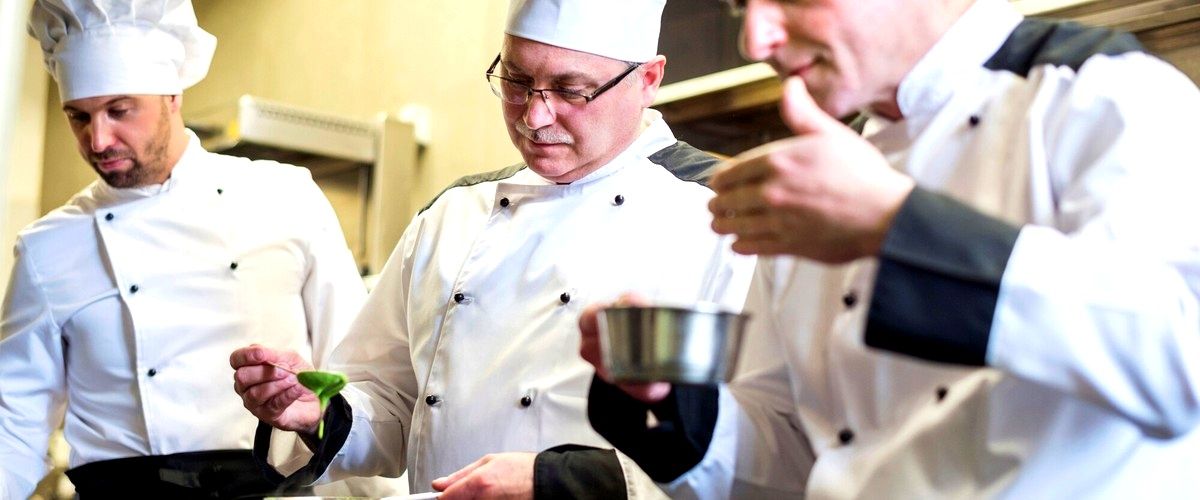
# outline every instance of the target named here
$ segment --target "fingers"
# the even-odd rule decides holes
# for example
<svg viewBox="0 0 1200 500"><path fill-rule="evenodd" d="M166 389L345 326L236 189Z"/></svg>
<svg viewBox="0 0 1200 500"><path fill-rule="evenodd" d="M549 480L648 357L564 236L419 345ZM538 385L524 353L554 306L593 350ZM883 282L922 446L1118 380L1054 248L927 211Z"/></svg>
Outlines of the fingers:
<svg viewBox="0 0 1200 500"><path fill-rule="evenodd" d="M737 235L739 239L746 238L752 239L765 238L771 238L777 235L777 229L774 216L759 213L759 215L715 218L711 226L714 232L721 234L732 234Z"/></svg>
<svg viewBox="0 0 1200 500"><path fill-rule="evenodd" d="M304 394L305 389L289 374L277 379L266 379L249 385L241 382L234 382L236 384L241 383L240 392L246 407L252 411L265 406L275 398L290 391L298 397Z"/></svg>
<svg viewBox="0 0 1200 500"><path fill-rule="evenodd" d="M740 214L760 210L767 206L767 202L764 192L764 187L768 185L764 182L767 178L764 178L752 183L744 183L733 186L709 200L708 209L716 216L729 216L731 211Z"/></svg>
<svg viewBox="0 0 1200 500"><path fill-rule="evenodd" d="M650 383L625 383L617 384L619 388L624 391L632 397L645 403L652 404L661 401L667 397L671 391L672 385L666 382L652 382Z"/></svg>
<svg viewBox="0 0 1200 500"><path fill-rule="evenodd" d="M591 338L595 338L598 334L598 312L609 305L604 303L593 303L585 308L580 315L578 323L582 335L584 339Z"/></svg>
<svg viewBox="0 0 1200 500"><path fill-rule="evenodd" d="M580 354L583 359L591 364L600 378L606 381L612 381L603 365L599 335L599 312L607 307L644 306L649 305L650 300L635 292L625 292L614 303L610 304L601 302L592 304L586 307L580 316L579 325L581 335Z"/></svg>
<svg viewBox="0 0 1200 500"><path fill-rule="evenodd" d="M229 360L231 367L237 370L245 367L265 365L276 365L294 372L311 370L314 366L294 351L273 349L255 344L239 349L232 352Z"/></svg>
<svg viewBox="0 0 1200 500"><path fill-rule="evenodd" d="M630 306L634 307L649 306L649 299L642 295L636 292L626 292L620 296L614 304L616 306Z"/></svg>
<svg viewBox="0 0 1200 500"><path fill-rule="evenodd" d="M753 255L768 256L788 254L794 253L792 245L787 242L780 241L776 239L768 239L764 238L756 239L748 239L738 238L732 245L732 250L736 253L746 255Z"/></svg>
<svg viewBox="0 0 1200 500"><path fill-rule="evenodd" d="M244 407L257 417L274 425L283 423L280 419L296 401L311 395L311 391L300 385L293 374L269 365L240 367L235 373L235 389L242 398Z"/></svg>
<svg viewBox="0 0 1200 500"><path fill-rule="evenodd" d="M771 172L769 164L762 160L766 155L766 151L759 149L755 149L728 160L710 180L709 185L715 192L722 193L738 185L758 183L767 178Z"/></svg>
<svg viewBox="0 0 1200 500"><path fill-rule="evenodd" d="M294 384L279 392L274 396L267 400L265 404L261 407L265 415L269 415L273 418L280 416L292 405L311 391L298 384Z"/></svg>
<svg viewBox="0 0 1200 500"><path fill-rule="evenodd" d="M279 361L278 351L273 350L253 343L252 345L242 348L236 350L231 353L229 361L232 368L238 369L244 366L265 364L277 362Z"/></svg>
<svg viewBox="0 0 1200 500"><path fill-rule="evenodd" d="M448 476L435 479L432 483L432 487L437 491L444 491L479 468L487 463L493 458L490 454L485 456L455 472Z"/></svg>
<svg viewBox="0 0 1200 500"><path fill-rule="evenodd" d="M260 384L283 380L293 375L285 370L272 365L247 365L234 370L234 389L240 396L248 389Z"/></svg>
<svg viewBox="0 0 1200 500"><path fill-rule="evenodd" d="M580 332L586 337L598 335L598 312L603 309L613 306L641 306L648 305L649 301L643 296L635 292L627 292L623 294L613 303L599 302L588 305L581 313L579 321Z"/></svg>
<svg viewBox="0 0 1200 500"><path fill-rule="evenodd" d="M581 335L580 354L583 359L594 366L597 372L603 372L603 368L601 358L601 350L599 341L598 326L595 311L592 311L588 318L581 317L580 322Z"/></svg>
<svg viewBox="0 0 1200 500"><path fill-rule="evenodd" d="M802 78L798 77L789 77L784 84L783 95L780 107L781 116L785 124L797 135L805 135L821 132L829 129L833 126L842 127L841 123L822 110L810 94Z"/></svg>

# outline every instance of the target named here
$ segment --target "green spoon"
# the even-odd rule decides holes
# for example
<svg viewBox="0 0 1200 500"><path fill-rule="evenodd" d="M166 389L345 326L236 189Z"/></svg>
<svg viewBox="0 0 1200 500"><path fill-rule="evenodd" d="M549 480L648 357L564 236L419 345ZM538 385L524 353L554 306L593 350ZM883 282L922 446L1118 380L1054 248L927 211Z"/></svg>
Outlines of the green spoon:
<svg viewBox="0 0 1200 500"><path fill-rule="evenodd" d="M311 371L302 371L296 374L299 383L310 390L318 397L321 416L318 428L318 439L323 439L323 414L331 398L336 395L349 382L343 373L313 370Z"/></svg>

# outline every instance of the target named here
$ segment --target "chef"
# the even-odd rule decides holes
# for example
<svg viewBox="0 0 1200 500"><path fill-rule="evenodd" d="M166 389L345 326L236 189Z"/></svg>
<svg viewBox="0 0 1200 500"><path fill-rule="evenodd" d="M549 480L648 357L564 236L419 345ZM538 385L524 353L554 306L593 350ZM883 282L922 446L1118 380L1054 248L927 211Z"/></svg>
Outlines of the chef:
<svg viewBox="0 0 1200 500"><path fill-rule="evenodd" d="M835 0L796 3L751 0L736 3L745 10L742 37L745 55L771 64L786 79L781 113L796 136L739 156L713 179L715 231L738 237L734 249L761 257L746 309L756 316L748 333L741 372L725 391L675 391L664 399L643 387L621 392L599 379L590 394L596 428L659 480L704 496L850 498L1174 498L1195 496L1200 457L1200 242L1199 160L1194 117L1200 114L1200 92L1185 75L1144 51L1131 36L1103 29L1024 18L1004 0ZM834 119L857 111L869 115L864 139ZM666 433L695 437L694 448L650 447ZM651 400L660 426L632 417ZM708 410L672 415L667 409L683 404ZM654 473L680 457L688 458L673 473ZM581 324L589 340L596 335L591 314Z"/></svg>
<svg viewBox="0 0 1200 500"><path fill-rule="evenodd" d="M20 232L0 329L0 493L6 498L25 499L45 473L48 436L65 419L65 437L72 450L68 476L84 499L139 495L168 498L228 497L269 493L274 488L260 474L250 452L256 421L229 390L228 351L251 342L291 347L308 361L320 363L340 339L366 295L332 209L305 168L210 154L181 122L182 91L206 75L216 39L198 27L189 1L124 2L59 0L35 3L28 28L44 50L46 67L58 83L64 111L82 155L100 177L65 204Z"/></svg>
<svg viewBox="0 0 1200 500"><path fill-rule="evenodd" d="M267 424L306 435L316 454L294 477L303 480L377 474L396 476L407 467L412 491L445 490L444 498L497 495L609 498L662 494L627 458L620 456L587 424L586 397L593 370L579 355L577 320L583 305L634 290L656 302L687 305L706 300L740 311L753 267L752 259L732 253L729 239L712 233L705 205L713 192L676 172L704 170L716 160L677 140L658 113L649 109L663 76L666 59L656 52L663 0L517 0L511 3L501 50L485 71L523 164L459 180L421 210L404 233L369 300L329 365L347 374L351 382L325 413L324 439L317 441L318 406L277 363L294 370L307 367L281 350L254 347L234 352L230 362L238 369L236 387L250 409Z"/></svg>

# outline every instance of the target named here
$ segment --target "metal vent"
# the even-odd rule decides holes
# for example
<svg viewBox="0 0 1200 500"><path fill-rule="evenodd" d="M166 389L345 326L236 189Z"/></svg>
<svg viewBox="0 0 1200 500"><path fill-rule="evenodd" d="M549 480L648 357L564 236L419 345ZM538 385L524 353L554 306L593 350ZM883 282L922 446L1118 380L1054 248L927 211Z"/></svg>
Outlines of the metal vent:
<svg viewBox="0 0 1200 500"><path fill-rule="evenodd" d="M314 175L319 174L320 166L335 161L347 161L359 164L369 164L375 161L377 153L378 125L370 122L351 119L318 112L244 95L234 105L220 106L189 114L186 125L199 136L206 150L232 155L302 164L314 169ZM319 160L312 157L328 157Z"/></svg>

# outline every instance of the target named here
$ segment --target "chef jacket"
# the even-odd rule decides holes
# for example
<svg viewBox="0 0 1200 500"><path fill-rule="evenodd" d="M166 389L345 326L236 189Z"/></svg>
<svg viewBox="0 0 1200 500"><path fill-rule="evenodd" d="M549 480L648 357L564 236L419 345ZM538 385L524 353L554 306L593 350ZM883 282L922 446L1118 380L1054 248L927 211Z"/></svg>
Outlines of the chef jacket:
<svg viewBox="0 0 1200 500"><path fill-rule="evenodd" d="M1200 453L1200 317L1197 297L1200 290L1200 200L1200 162L1194 118L1200 114L1200 93L1184 74L1140 50L1132 36L1071 24L1025 19L1003 0L981 0L973 5L904 78L896 95L905 120L892 122L873 117L866 137L918 185L895 218L880 256L834 266L788 257L760 259L746 308L752 316L739 376L721 393L713 438L698 466L669 484L680 494L745 497L880 498L1168 498L1196 495ZM669 459L670 453L622 446L614 436L653 432L643 423L594 421L600 431L642 465ZM621 396L599 382L590 404L614 404L596 395Z"/></svg>
<svg viewBox="0 0 1200 500"><path fill-rule="evenodd" d="M47 438L64 417L71 467L101 460L207 450L251 448L256 421L233 391L229 352L252 343L292 348L320 364L343 334L366 295L332 208L306 169L265 161L253 161L206 152L189 130L187 147L165 184L119 190L97 180L54 211L24 229L17 239L15 264L4 305L0 357L0 479L11 498L26 498L46 471Z"/></svg>
<svg viewBox="0 0 1200 500"><path fill-rule="evenodd" d="M642 117L646 128L630 146L602 168L571 184L559 185L542 178L523 165L463 179L437 197L407 228L348 336L336 349L330 366L347 374L352 383L342 392L352 411L352 426L325 473L328 479L354 475L398 475L407 465L411 491L427 491L433 479L446 476L490 453L509 451L535 452L565 444L611 448L587 423L586 397L593 370L579 355L578 315L589 303L614 300L631 290L655 303L685 305L711 301L729 310L741 310L755 260L732 253L729 239L712 233L706 204L713 194L705 186L673 176L676 167L695 174L693 160L700 159L710 165L716 160L676 140L657 112L650 110ZM620 462L632 495L635 481L646 478L630 462ZM338 440L326 425L326 440ZM320 451L311 464L322 463Z"/></svg>

